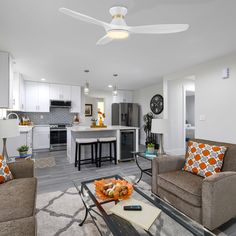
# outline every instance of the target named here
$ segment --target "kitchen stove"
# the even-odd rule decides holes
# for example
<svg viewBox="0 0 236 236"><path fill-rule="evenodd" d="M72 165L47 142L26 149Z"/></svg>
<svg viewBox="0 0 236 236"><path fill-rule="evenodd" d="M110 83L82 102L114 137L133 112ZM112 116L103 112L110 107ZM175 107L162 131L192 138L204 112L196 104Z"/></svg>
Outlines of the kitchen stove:
<svg viewBox="0 0 236 236"><path fill-rule="evenodd" d="M71 124L63 123L58 123L56 124L50 124L50 149L51 151L62 150L66 150L67 142L67 127L71 127Z"/></svg>

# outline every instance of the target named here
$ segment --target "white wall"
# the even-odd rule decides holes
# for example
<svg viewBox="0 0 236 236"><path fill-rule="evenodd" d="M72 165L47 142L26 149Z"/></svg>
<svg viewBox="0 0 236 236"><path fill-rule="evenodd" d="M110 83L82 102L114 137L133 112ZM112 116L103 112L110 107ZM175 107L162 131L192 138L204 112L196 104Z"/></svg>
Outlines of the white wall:
<svg viewBox="0 0 236 236"><path fill-rule="evenodd" d="M143 119L143 115L151 111L150 108L150 101L153 96L157 94L159 94L163 95L163 84L161 83L157 83L157 84L138 90L134 91L133 100L134 103L138 103L140 106L140 119L141 123L140 141L141 144L145 144L145 134L143 130L143 123L144 125ZM155 116L158 117L162 117L162 114L158 115L160 116Z"/></svg>
<svg viewBox="0 0 236 236"><path fill-rule="evenodd" d="M84 125L88 126L91 125L91 119L94 118L96 119L97 115L97 99L89 96L90 95L85 95L85 99L84 99L85 101L83 105L84 106L86 104L92 104L92 116L90 117L84 117Z"/></svg>
<svg viewBox="0 0 236 236"><path fill-rule="evenodd" d="M190 75L195 75L196 78L195 83L195 137L197 138L208 139L216 141L220 141L236 143L236 111L235 107L236 103L236 53L233 53L186 69L179 72L164 76L164 96L167 108L165 112L164 117L170 120L169 134L166 138L166 146L169 150L182 149L181 144L183 137L182 128L180 124L182 119L182 106L180 104L182 99L180 92L182 85L180 81ZM222 79L222 70L228 67L230 68L230 78L225 80ZM200 121L200 116L205 116L205 121ZM177 86L174 90L173 86ZM172 117L177 115L177 118Z"/></svg>
<svg viewBox="0 0 236 236"><path fill-rule="evenodd" d="M196 84L196 137L218 141L223 141L227 142L236 143L236 54L234 54L211 62L202 66L198 73ZM222 77L222 70L229 66L231 75L229 79L224 80L220 77ZM204 115L206 119L205 121L200 121L200 115Z"/></svg>
<svg viewBox="0 0 236 236"><path fill-rule="evenodd" d="M107 125L111 125L111 107L113 96L112 97L112 92L110 91L95 90L91 90L89 94L90 97L98 98L102 98L104 99L105 109L105 116L106 114L105 123ZM84 111L85 109L85 100L86 102L85 96L82 88L82 100L81 98L82 104L81 102L82 106L81 119L82 117L81 125L85 125L86 126L91 124L90 120L91 120L92 117L85 117Z"/></svg>

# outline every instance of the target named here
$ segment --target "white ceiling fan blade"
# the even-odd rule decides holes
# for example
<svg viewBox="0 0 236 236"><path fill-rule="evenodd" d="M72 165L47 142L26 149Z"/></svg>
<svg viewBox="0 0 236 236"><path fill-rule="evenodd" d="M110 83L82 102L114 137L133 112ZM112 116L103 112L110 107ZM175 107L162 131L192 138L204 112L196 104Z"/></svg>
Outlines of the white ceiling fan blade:
<svg viewBox="0 0 236 236"><path fill-rule="evenodd" d="M62 13L72 17L80 20L86 22L94 24L105 27L106 28L104 29L109 28L110 24L107 23L96 19L91 17L77 12L66 8L61 8L58 10Z"/></svg>
<svg viewBox="0 0 236 236"><path fill-rule="evenodd" d="M97 41L96 45L104 45L109 43L114 39L110 38L107 34L105 36L101 38Z"/></svg>
<svg viewBox="0 0 236 236"><path fill-rule="evenodd" d="M129 27L129 31L133 33L144 34L163 34L176 33L186 31L189 27L189 25L187 24L160 24L158 25L149 25L139 26Z"/></svg>

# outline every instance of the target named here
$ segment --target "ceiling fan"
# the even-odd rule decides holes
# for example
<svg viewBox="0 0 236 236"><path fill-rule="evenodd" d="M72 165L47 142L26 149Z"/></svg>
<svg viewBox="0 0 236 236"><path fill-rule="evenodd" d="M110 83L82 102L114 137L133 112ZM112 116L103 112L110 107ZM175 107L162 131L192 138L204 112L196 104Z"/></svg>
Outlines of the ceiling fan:
<svg viewBox="0 0 236 236"><path fill-rule="evenodd" d="M189 28L189 24L161 24L155 25L133 26L128 26L124 19L127 12L127 8L119 6L111 7L109 11L112 16L112 20L110 24L96 19L91 17L69 9L63 7L59 9L59 11L74 18L90 23L98 25L104 27L105 31L106 31L106 35L97 41L97 45L103 45L108 43L115 39L124 39L128 37L131 33L140 34L165 34L176 33L185 31Z"/></svg>

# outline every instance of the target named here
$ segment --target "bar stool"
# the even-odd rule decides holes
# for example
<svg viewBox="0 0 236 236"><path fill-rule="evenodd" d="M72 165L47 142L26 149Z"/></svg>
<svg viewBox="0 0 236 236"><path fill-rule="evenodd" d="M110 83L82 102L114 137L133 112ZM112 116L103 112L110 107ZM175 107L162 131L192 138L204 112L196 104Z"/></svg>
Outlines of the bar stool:
<svg viewBox="0 0 236 236"><path fill-rule="evenodd" d="M117 164L117 160L116 145L116 137L105 137L103 138L99 138L98 141L99 152L98 161L98 166L101 167L101 162L104 161L108 161L112 162L114 159L114 163ZM102 148L103 144L109 144L109 156L102 156ZM112 144L113 146L113 150L114 156L112 156Z"/></svg>
<svg viewBox="0 0 236 236"><path fill-rule="evenodd" d="M75 158L75 166L76 168L78 164L78 171L80 171L81 167L81 165L87 164L91 164L94 163L94 145L95 147L95 162L97 166L97 143L98 143L96 138L77 138L76 141ZM83 159L81 161L81 147L83 146L91 146L91 158Z"/></svg>

